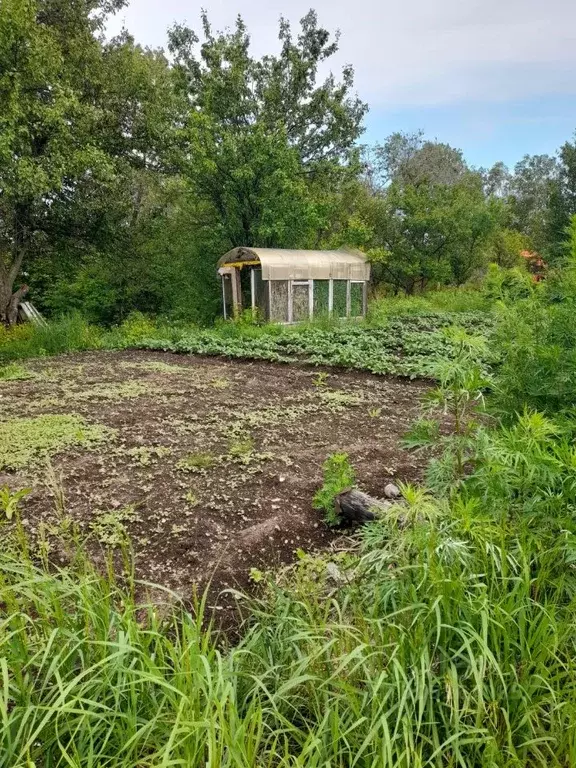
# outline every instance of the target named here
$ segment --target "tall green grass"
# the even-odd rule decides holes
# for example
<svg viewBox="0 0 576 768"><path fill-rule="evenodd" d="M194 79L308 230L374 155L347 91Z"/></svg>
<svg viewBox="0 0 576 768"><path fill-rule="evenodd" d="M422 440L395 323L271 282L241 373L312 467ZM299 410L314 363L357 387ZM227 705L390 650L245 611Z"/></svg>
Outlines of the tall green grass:
<svg viewBox="0 0 576 768"><path fill-rule="evenodd" d="M45 326L38 326L27 324L9 329L0 326L0 363L18 359L43 356L89 349L100 348L103 344L103 334L102 330L85 322L80 314L70 314L53 321Z"/></svg>
<svg viewBox="0 0 576 768"><path fill-rule="evenodd" d="M372 323L378 325L390 316L419 315L446 313L487 312L491 310L493 301L488 298L484 292L474 287L465 286L458 288L447 288L428 292L422 295L408 296L386 296L373 299L369 304L368 320Z"/></svg>
<svg viewBox="0 0 576 768"><path fill-rule="evenodd" d="M576 601L573 546L562 532L539 532L493 519L460 497L449 504L435 502L422 492L407 490L408 506L393 507L386 518L365 528L359 553L338 556L335 576L323 560L305 557L296 568L270 581L260 601L252 601L252 619L235 647L220 644L202 627L203 603L194 617L181 608L137 605L132 584L120 586L111 575L101 577L80 556L71 568L55 573L15 556L0 556L0 765L8 767L143 768L217 768L357 766L361 768L568 766L576 763Z"/></svg>

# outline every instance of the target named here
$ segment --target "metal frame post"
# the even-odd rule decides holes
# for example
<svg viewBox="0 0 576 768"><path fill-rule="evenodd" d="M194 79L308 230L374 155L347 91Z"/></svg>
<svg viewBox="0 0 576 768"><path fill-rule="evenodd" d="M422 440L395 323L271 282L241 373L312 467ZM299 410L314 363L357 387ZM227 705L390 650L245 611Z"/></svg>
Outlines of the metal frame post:
<svg viewBox="0 0 576 768"><path fill-rule="evenodd" d="M293 286L293 281L289 279L288 284L288 323L293 323L293 292L292 294Z"/></svg>
<svg viewBox="0 0 576 768"><path fill-rule="evenodd" d="M255 270L253 267L250 272L251 297L251 306L254 311L256 308L256 295L255 274Z"/></svg>
<svg viewBox="0 0 576 768"><path fill-rule="evenodd" d="M222 290L223 310L223 316L225 320L227 319L226 302L226 298L225 275L221 275Z"/></svg>
<svg viewBox="0 0 576 768"><path fill-rule="evenodd" d="M311 279L309 282L309 319L312 320L314 313L314 280Z"/></svg>

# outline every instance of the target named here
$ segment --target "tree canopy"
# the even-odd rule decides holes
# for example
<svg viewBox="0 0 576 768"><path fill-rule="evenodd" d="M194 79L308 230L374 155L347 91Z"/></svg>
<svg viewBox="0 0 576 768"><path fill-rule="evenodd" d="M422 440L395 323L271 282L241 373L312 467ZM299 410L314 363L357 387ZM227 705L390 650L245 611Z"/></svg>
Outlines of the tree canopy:
<svg viewBox="0 0 576 768"><path fill-rule="evenodd" d="M28 290L42 310L56 314L76 308L97 322L114 323L134 309L208 322L219 306L215 264L221 253L236 245L313 248L362 247L375 262L374 280L395 291L413 292L437 285L460 284L482 271L491 260L503 266L521 265L520 251L536 251L552 263L561 263L567 252L567 229L576 210L576 144L567 141L556 156L526 156L511 170L498 161L490 169L472 168L458 149L418 132L397 131L370 146L360 146L367 106L355 92L353 66L330 72L340 37L322 26L314 10L304 15L296 29L280 18L277 51L255 57L248 28L239 16L232 30L216 31L203 12L199 32L177 23L168 32L168 52L143 48L126 32L109 41L102 35L108 16L122 8L126 0L4 0L0 6L0 322L15 322L19 302Z"/></svg>

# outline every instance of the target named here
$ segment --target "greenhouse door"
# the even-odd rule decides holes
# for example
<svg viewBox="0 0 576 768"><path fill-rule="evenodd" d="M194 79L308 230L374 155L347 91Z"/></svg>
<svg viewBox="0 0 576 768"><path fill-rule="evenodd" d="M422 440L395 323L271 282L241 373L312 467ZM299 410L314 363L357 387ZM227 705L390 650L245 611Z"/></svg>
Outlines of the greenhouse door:
<svg viewBox="0 0 576 768"><path fill-rule="evenodd" d="M289 307L289 322L299 322L309 320L311 317L313 309L313 281L309 280L305 281L294 281L290 282Z"/></svg>

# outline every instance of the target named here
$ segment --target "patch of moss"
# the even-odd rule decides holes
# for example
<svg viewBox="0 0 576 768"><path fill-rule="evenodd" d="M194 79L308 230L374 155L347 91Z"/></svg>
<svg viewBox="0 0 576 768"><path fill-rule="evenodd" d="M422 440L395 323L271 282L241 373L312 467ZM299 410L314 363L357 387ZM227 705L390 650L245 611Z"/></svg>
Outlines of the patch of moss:
<svg viewBox="0 0 576 768"><path fill-rule="evenodd" d="M135 505L132 504L120 509L98 512L98 516L90 525L90 530L100 543L106 546L113 547L118 547L128 544L129 540L129 536L125 523L134 522L139 520Z"/></svg>
<svg viewBox="0 0 576 768"><path fill-rule="evenodd" d="M215 457L208 453L192 453L178 461L176 465L177 469L184 471L196 473L204 473L216 463Z"/></svg>
<svg viewBox="0 0 576 768"><path fill-rule="evenodd" d="M157 391L146 383L129 381L131 382L125 382L106 384L97 384L77 393L70 393L72 398L89 400L93 399L112 400L118 400L134 398Z"/></svg>
<svg viewBox="0 0 576 768"><path fill-rule="evenodd" d="M193 491L188 491L183 497L187 503L191 506L196 506L198 503L198 499L196 495Z"/></svg>
<svg viewBox="0 0 576 768"><path fill-rule="evenodd" d="M231 441L229 448L229 454L233 457L244 457L254 452L255 446L253 438L248 434L240 435L235 439Z"/></svg>
<svg viewBox="0 0 576 768"><path fill-rule="evenodd" d="M179 374L186 373L190 370L188 366L173 365L158 361L144 361L140 362L121 362L120 364L122 368L129 370L138 371L138 370L169 374Z"/></svg>
<svg viewBox="0 0 576 768"><path fill-rule="evenodd" d="M349 406L357 406L365 402L364 395L357 393L351 393L340 390L323 389L317 391L315 394L325 405L330 411L339 411Z"/></svg>
<svg viewBox="0 0 576 768"><path fill-rule="evenodd" d="M0 382L5 381L23 380L35 378L36 374L17 363L13 363L0 367Z"/></svg>
<svg viewBox="0 0 576 768"><path fill-rule="evenodd" d="M90 447L115 436L115 430L100 425L90 424L80 416L73 414L57 415L53 413L32 418L19 418L0 422L0 469L19 469L35 462L42 461L52 455L74 446Z"/></svg>
<svg viewBox="0 0 576 768"><path fill-rule="evenodd" d="M220 377L216 377L210 381L210 386L215 389L225 389L229 387L229 382L226 378Z"/></svg>
<svg viewBox="0 0 576 768"><path fill-rule="evenodd" d="M136 398L146 394L155 394L157 389L144 382L130 382L126 382L89 385L82 389L63 387L57 396L53 395L39 400L33 404L38 408L45 408L60 405L64 402L88 402L101 400L106 401L117 401Z"/></svg>
<svg viewBox="0 0 576 768"><path fill-rule="evenodd" d="M165 457L171 453L171 449L169 447L161 446L140 446L125 450L125 453L131 457L133 463L143 466L149 466L157 462L159 458Z"/></svg>

